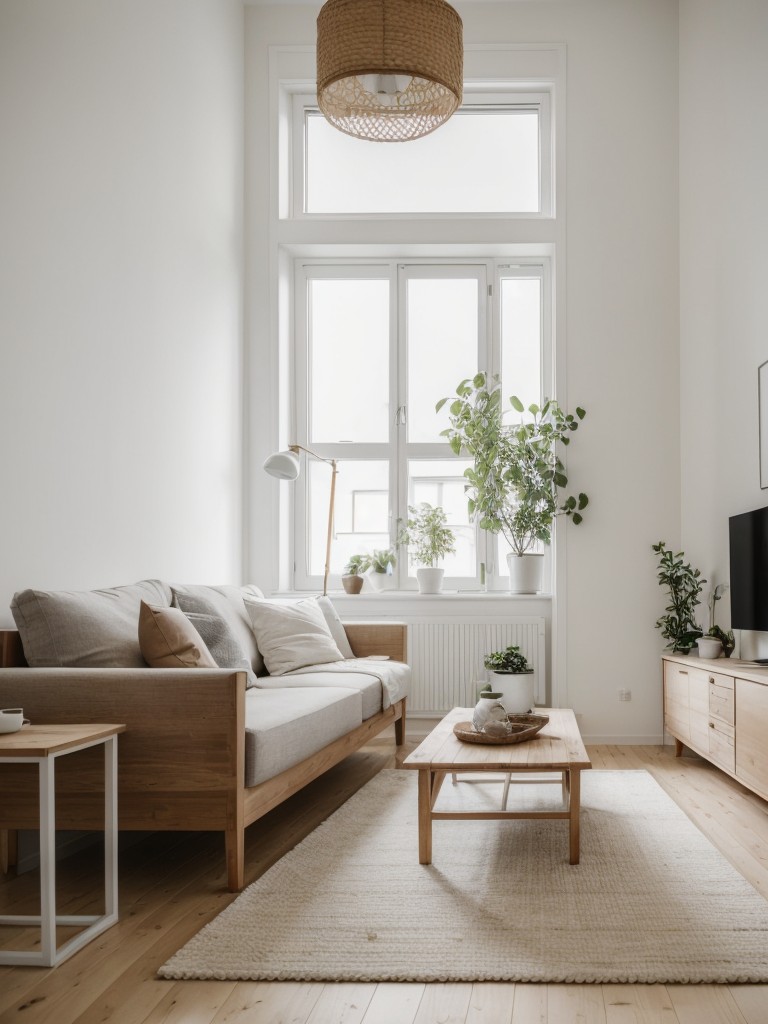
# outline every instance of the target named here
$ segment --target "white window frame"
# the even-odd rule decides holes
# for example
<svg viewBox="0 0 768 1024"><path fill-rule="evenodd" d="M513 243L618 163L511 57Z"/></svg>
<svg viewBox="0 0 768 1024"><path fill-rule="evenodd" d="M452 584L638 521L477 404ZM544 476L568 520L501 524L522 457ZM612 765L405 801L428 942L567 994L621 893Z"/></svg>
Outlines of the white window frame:
<svg viewBox="0 0 768 1024"><path fill-rule="evenodd" d="M390 543L395 544L398 521L407 518L408 495L408 468L411 461L455 459L447 442L408 442L407 423L400 410L408 406L406 292L409 280L476 276L479 290L477 368L496 375L501 367L500 281L504 278L536 278L541 281L542 333L540 341L542 393L549 393L553 363L552 342L552 275L549 255L499 259L468 256L464 259L392 258L297 258L294 262L294 336L292 360L292 435L298 444L308 447L324 458L342 460L353 457L363 460L389 459ZM387 442L321 443L310 437L311 398L308 374L308 286L311 279L388 279L390 283L390 371L389 388L390 432ZM307 572L309 518L302 512L308 508L307 473L302 473L294 486L293 590L316 591L322 584L322 575ZM505 562L497 557L498 538L476 528L476 571L473 577L445 577L444 586L448 590L480 591L480 562L486 565L486 589L503 593L509 585ZM399 591L416 590L416 576L410 575L406 550L400 549L394 584ZM329 579L331 587L340 587L340 576L334 572Z"/></svg>
<svg viewBox="0 0 768 1024"><path fill-rule="evenodd" d="M290 179L289 200L283 206L282 217L296 221L398 220L467 219L511 218L518 219L548 219L554 216L554 156L551 90L505 86L493 91L481 91L467 84L462 106L455 116L477 111L537 111L539 119L539 209L535 211L510 211L506 210L485 212L461 211L417 212L358 212L350 213L322 212L310 213L306 211L307 153L306 138L306 117L319 114L315 93L297 92L292 94L290 104L290 171L286 176Z"/></svg>

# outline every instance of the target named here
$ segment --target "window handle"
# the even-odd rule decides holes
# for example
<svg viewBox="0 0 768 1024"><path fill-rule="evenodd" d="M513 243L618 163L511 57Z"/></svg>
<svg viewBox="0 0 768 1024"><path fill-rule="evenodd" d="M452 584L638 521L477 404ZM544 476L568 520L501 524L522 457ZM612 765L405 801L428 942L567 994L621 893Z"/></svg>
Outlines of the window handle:
<svg viewBox="0 0 768 1024"><path fill-rule="evenodd" d="M398 407L396 412L395 419L395 426L403 425L407 425L407 410L405 405L403 405Z"/></svg>

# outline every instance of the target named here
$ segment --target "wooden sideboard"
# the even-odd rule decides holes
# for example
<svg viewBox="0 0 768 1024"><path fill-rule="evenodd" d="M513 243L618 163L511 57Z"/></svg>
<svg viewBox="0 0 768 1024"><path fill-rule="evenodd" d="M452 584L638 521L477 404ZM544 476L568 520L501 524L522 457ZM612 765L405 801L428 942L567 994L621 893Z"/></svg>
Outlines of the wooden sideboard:
<svg viewBox="0 0 768 1024"><path fill-rule="evenodd" d="M707 659L671 655L663 657L664 728L675 740L677 757L685 745L709 760L761 797L768 800L768 668L735 659Z"/></svg>

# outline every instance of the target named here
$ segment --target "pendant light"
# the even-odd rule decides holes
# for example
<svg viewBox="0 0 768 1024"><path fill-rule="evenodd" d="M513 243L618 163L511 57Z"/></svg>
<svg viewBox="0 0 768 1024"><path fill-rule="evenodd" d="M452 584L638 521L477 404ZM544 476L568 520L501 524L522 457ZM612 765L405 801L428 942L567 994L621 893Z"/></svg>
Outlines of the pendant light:
<svg viewBox="0 0 768 1024"><path fill-rule="evenodd" d="M462 19L445 0L327 0L317 18L317 92L319 108L330 123L350 136L373 141L396 142L417 139L435 130L455 112L462 100L463 66Z"/></svg>

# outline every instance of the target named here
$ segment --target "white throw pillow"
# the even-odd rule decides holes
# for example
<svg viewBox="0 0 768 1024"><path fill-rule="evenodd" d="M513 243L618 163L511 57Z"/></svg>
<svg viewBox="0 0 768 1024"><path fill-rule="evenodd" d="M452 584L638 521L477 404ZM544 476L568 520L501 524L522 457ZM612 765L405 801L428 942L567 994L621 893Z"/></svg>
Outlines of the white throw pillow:
<svg viewBox="0 0 768 1024"><path fill-rule="evenodd" d="M256 642L271 675L281 675L306 666L328 663L345 660L332 636L317 600L313 598L287 603L277 603L245 596L244 602L250 617Z"/></svg>
<svg viewBox="0 0 768 1024"><path fill-rule="evenodd" d="M330 599L326 596L321 596L317 598L317 602L320 607L334 641L342 654L344 659L352 659L354 656L342 622L337 612Z"/></svg>

